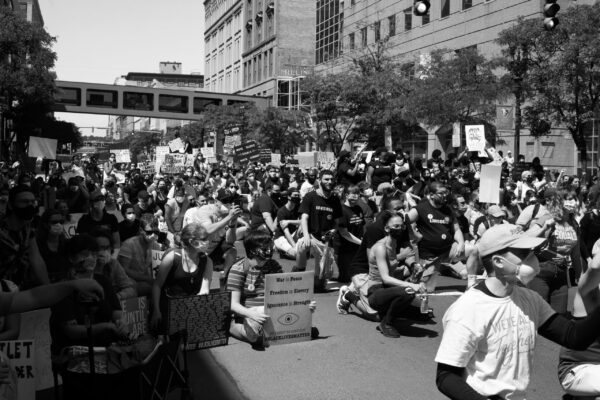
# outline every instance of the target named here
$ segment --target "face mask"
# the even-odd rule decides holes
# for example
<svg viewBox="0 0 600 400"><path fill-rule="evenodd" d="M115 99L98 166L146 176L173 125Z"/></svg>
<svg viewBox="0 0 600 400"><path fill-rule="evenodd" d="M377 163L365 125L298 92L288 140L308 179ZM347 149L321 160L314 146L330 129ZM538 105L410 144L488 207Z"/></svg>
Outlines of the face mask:
<svg viewBox="0 0 600 400"><path fill-rule="evenodd" d="M166 191L166 186L162 185L160 186L158 186L158 190L163 192Z"/></svg>
<svg viewBox="0 0 600 400"><path fill-rule="evenodd" d="M389 231L390 236L395 239L399 239L402 235L403 233L403 229L401 228L390 228Z"/></svg>
<svg viewBox="0 0 600 400"><path fill-rule="evenodd" d="M501 257L505 262L515 267L515 271L514 275L525 285L531 282L540 271L539 263L537 258L532 252L526 259L522 260L520 264L515 264L509 261L505 258ZM512 275L511 273L506 275Z"/></svg>
<svg viewBox="0 0 600 400"><path fill-rule="evenodd" d="M23 220L27 221L32 220L35 214L35 207L32 205L26 207L20 208L16 208L16 206L13 210L16 216Z"/></svg>
<svg viewBox="0 0 600 400"><path fill-rule="evenodd" d="M135 221L136 217L135 213L131 214L127 214L126 216L126 219L131 222Z"/></svg>
<svg viewBox="0 0 600 400"><path fill-rule="evenodd" d="M272 200L276 203L279 203L281 200L281 194L277 193L272 193L270 196Z"/></svg>
<svg viewBox="0 0 600 400"><path fill-rule="evenodd" d="M308 181L310 184L314 184L315 180L316 182L316 177L308 177Z"/></svg>
<svg viewBox="0 0 600 400"><path fill-rule="evenodd" d="M57 236L61 234L64 230L62 224L52 224L50 227L49 232L54 235Z"/></svg>
<svg viewBox="0 0 600 400"><path fill-rule="evenodd" d="M184 197L178 196L176 197L175 198L176 202L179 203L183 203L184 199Z"/></svg>
<svg viewBox="0 0 600 400"><path fill-rule="evenodd" d="M563 206L563 207L567 213L575 213L577 209L577 205L576 201L572 200L565 200Z"/></svg>
<svg viewBox="0 0 600 400"><path fill-rule="evenodd" d="M297 205L300 204L301 200L300 197L291 197L289 200L293 203Z"/></svg>

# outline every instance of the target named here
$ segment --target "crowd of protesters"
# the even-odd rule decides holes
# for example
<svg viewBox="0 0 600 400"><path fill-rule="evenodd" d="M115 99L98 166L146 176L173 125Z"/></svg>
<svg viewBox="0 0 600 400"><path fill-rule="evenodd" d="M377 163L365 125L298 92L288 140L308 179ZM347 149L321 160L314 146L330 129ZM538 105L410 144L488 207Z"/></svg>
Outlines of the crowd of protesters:
<svg viewBox="0 0 600 400"><path fill-rule="evenodd" d="M573 394L600 395L600 389L583 376L587 386L573 382L574 376L598 374L598 341L587 350L588 338L567 340L552 313L561 314L562 327L571 311L587 327L596 307L598 285L600 222L600 184L597 177L578 176L544 168L537 157L529 164L523 158L489 150L484 158L475 153L448 154L444 161L441 150L434 150L429 159L412 158L408 151L380 148L370 152L341 150L334 165L300 169L298 164L267 165L260 163L207 162L199 152L180 173L151 172L117 164L113 153L106 163L98 163L91 157L75 155L68 167L46 162L47 168L30 172L18 165L2 164L0 172L0 275L3 291L23 290L55 282L94 278L105 293L95 317L93 334L97 343L107 343L128 336L121 319L119 300L148 295L152 301L151 326L159 332L164 330L165 295L208 294L213 273L218 274L221 289L232 291L232 336L259 346L268 346L265 333L268 317L264 312L264 274L283 272L273 254L295 261L293 271L315 270L315 291L325 291L329 280L341 282L336 307L341 315L352 310L377 323L375 328L388 338L402 335L401 319L429 319L428 295L435 292L440 273L464 280L467 292L490 297L511 296L512 286L500 294L486 289L484 277L495 279L503 269L494 263L501 248L490 249L489 239L501 227L519 228L521 243L536 243L530 247L512 244L504 247L526 250L513 256L512 265L525 265L535 246L536 272L526 277L514 273L546 306L534 329L573 350L561 351L561 384ZM449 350L461 338L454 337L438 354L438 385L450 398L511 398L508 393L524 391L522 379L516 387L486 386L486 381L508 379L500 375L483 377L467 360L478 350L475 342L463 358ZM53 355L66 346L84 343L86 336L83 308L70 297L52 308ZM479 202L483 163L502 167L496 204ZM461 326L452 335L476 333L454 309L448 326ZM152 271L152 250L166 251L159 268ZM569 290L584 282L585 287L570 307ZM465 370L476 378L467 389L463 385ZM242 242L247 257L239 258L235 242ZM13 330L15 322L7 318L4 328ZM74 224L74 233L64 228Z"/></svg>

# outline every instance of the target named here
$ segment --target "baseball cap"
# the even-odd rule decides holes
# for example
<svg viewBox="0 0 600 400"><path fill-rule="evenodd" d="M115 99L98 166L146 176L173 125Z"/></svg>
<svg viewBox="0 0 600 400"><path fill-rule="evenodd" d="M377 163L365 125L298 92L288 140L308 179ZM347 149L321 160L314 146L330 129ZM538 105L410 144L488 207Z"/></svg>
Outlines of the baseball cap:
<svg viewBox="0 0 600 400"><path fill-rule="evenodd" d="M341 159L342 158L350 155L351 154L350 152L346 150L343 150L339 152L338 157L339 158Z"/></svg>
<svg viewBox="0 0 600 400"><path fill-rule="evenodd" d="M228 189L222 188L218 190L217 195L217 200L221 202L222 203L227 203L231 202L233 197L232 192Z"/></svg>
<svg viewBox="0 0 600 400"><path fill-rule="evenodd" d="M149 199L149 195L147 191L143 190L142 190L138 192L137 198L143 200L143 201L147 201Z"/></svg>
<svg viewBox="0 0 600 400"><path fill-rule="evenodd" d="M488 208L487 213L487 214L493 217L502 217L506 216L505 212L497 205L492 205Z"/></svg>
<svg viewBox="0 0 600 400"><path fill-rule="evenodd" d="M504 249L512 248L517 249L528 249L532 250L542 244L546 239L542 238L527 236L524 233L522 227L511 224L502 224L491 227L483 233L482 237L477 245L480 256L484 257Z"/></svg>
<svg viewBox="0 0 600 400"><path fill-rule="evenodd" d="M384 182L378 185L377 190L379 193L383 193L388 189L393 189L394 187L391 183L387 182Z"/></svg>

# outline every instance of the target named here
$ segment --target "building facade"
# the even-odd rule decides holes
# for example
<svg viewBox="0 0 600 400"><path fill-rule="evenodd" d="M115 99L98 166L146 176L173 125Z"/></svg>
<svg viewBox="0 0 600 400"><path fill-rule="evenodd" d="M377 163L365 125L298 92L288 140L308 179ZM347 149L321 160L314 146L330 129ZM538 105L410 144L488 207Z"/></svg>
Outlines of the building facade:
<svg viewBox="0 0 600 400"><path fill-rule="evenodd" d="M416 17L413 12L414 0L319 0L318 3L325 3L326 12L317 13L317 26L329 24L339 28L328 30L329 38L324 44L325 51L320 51L321 46L317 44L315 72L320 74L335 73L349 70L352 66L352 58L360 56L381 40L386 40L386 50L409 74L421 63L426 61L431 51L438 49L458 50L466 48L476 48L485 57L493 57L500 54L500 49L495 40L500 32L514 23L519 17L539 19L541 28L543 19L542 12L545 0L432 0L428 15ZM522 131L520 147L528 162L534 157L540 157L543 164L551 168L568 167L573 173L578 163L577 152L568 132L556 128L549 137L537 139L530 137L526 129ZM414 157L427 157L435 148L449 153L454 150L451 146L451 133L446 130L438 133L434 130L393 145L413 150ZM497 121L499 140L496 148L506 151L513 148L514 134L514 107L510 104L498 105L498 115L507 117L508 123ZM558 0L563 10L571 4L594 3L589 1ZM588 158L596 165L597 156L595 147ZM596 135L595 144L597 148L598 139ZM336 19L342 20L336 25Z"/></svg>
<svg viewBox="0 0 600 400"><path fill-rule="evenodd" d="M315 31L315 19L316 5L314 0L205 0L205 89L209 91L261 96L271 98L273 105L288 108L298 108L301 104L300 80L312 71L314 65Z"/></svg>

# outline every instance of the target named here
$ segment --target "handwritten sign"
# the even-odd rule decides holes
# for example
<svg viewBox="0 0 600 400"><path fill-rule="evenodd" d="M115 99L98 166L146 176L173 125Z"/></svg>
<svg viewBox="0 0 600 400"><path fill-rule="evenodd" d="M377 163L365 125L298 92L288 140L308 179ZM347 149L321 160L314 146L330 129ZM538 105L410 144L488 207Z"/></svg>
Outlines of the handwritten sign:
<svg viewBox="0 0 600 400"><path fill-rule="evenodd" d="M452 137L452 147L460 147L461 145L461 125L459 122L455 122L454 124L453 122Z"/></svg>
<svg viewBox="0 0 600 400"><path fill-rule="evenodd" d="M183 297L169 297L167 314L168 334L173 334L182 330L187 330L188 336L185 350L194 350L227 345L231 315L230 305L231 299L231 292L217 292L206 295L199 295Z"/></svg>
<svg viewBox="0 0 600 400"><path fill-rule="evenodd" d="M260 162L263 163L267 164L271 162L271 153L269 149L260 149L260 153L259 157Z"/></svg>
<svg viewBox="0 0 600 400"><path fill-rule="evenodd" d="M335 156L333 152L318 152L317 155L317 160L321 168L330 168L335 165L336 160Z"/></svg>
<svg viewBox="0 0 600 400"><path fill-rule="evenodd" d="M34 340L18 340L16 341L4 341L0 342L0 352L7 356L10 361L11 367L15 370L17 379L17 400L35 400L35 349Z"/></svg>
<svg viewBox="0 0 600 400"><path fill-rule="evenodd" d="M271 153L271 157L270 164L276 166L280 166L281 164L281 154L273 153Z"/></svg>
<svg viewBox="0 0 600 400"><path fill-rule="evenodd" d="M114 149L111 151L115 154L117 163L131 163L130 153L129 149Z"/></svg>
<svg viewBox="0 0 600 400"><path fill-rule="evenodd" d="M215 151L214 147L204 147L199 150L205 159L212 158L216 157L215 156Z"/></svg>
<svg viewBox="0 0 600 400"><path fill-rule="evenodd" d="M479 201L482 203L498 204L500 196L501 166L500 165L486 164L481 166Z"/></svg>
<svg viewBox="0 0 600 400"><path fill-rule="evenodd" d="M169 147L167 146L157 146L155 149L155 169L156 171L160 171L160 166L163 164L164 160L164 156L169 153Z"/></svg>
<svg viewBox="0 0 600 400"><path fill-rule="evenodd" d="M156 275L164 254L164 251L157 250L151 249L152 255L152 274L153 278L156 278Z"/></svg>
<svg viewBox="0 0 600 400"><path fill-rule="evenodd" d="M312 314L309 305L313 296L314 278L314 271L292 273L272 274L265 275L265 313L270 316L271 329L265 329L269 341L273 344L283 344L311 340Z"/></svg>
<svg viewBox="0 0 600 400"><path fill-rule="evenodd" d="M36 349L32 349L35 361L34 363L35 367L34 373L35 385L31 385L38 391L44 390L53 386L53 378L51 362L51 353L50 349L51 341L49 323L51 312L49 308L47 308L21 314L21 320L19 340L22 342L33 341Z"/></svg>
<svg viewBox="0 0 600 400"><path fill-rule="evenodd" d="M485 137L484 125L465 125L466 144L469 151L484 151L486 142Z"/></svg>
<svg viewBox="0 0 600 400"><path fill-rule="evenodd" d="M69 221L64 222L63 227L65 234L66 238L68 239L73 237L73 236L77 235L76 230L79 219L85 214L82 213L71 213Z"/></svg>
<svg viewBox="0 0 600 400"><path fill-rule="evenodd" d="M245 143L234 147L235 161L243 165L251 161L258 161L260 158L260 150L258 144L254 141L249 141Z"/></svg>
<svg viewBox="0 0 600 400"><path fill-rule="evenodd" d="M175 138L174 140L170 141L169 140L168 146L171 152L174 152L179 151L179 150L184 148L184 144L181 138Z"/></svg>
<svg viewBox="0 0 600 400"><path fill-rule="evenodd" d="M296 159L298 160L299 168L303 169L307 169L315 167L317 162L317 153L315 152L301 152L296 155Z"/></svg>
<svg viewBox="0 0 600 400"><path fill-rule="evenodd" d="M226 153L233 153L235 145L236 146L242 145L241 144L241 135L237 134L232 134L234 135L226 135L225 138L224 142L223 149Z"/></svg>
<svg viewBox="0 0 600 400"><path fill-rule="evenodd" d="M173 174L180 173L184 171L186 166L186 154L180 154L174 153L176 154L164 154L164 162L160 168L160 172L165 173Z"/></svg>
<svg viewBox="0 0 600 400"><path fill-rule="evenodd" d="M121 300L122 314L122 320L127 326L132 338L137 338L147 333L149 325L149 312L148 301L146 297L139 297L137 298L133 298Z"/></svg>

